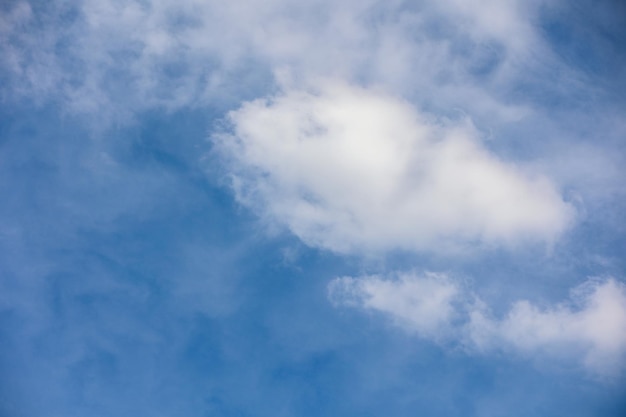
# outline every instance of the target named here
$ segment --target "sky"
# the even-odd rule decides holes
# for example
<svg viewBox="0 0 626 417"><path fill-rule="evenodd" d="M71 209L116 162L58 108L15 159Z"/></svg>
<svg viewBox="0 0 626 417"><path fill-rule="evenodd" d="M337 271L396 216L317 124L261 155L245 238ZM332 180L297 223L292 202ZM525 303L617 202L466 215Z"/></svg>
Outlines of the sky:
<svg viewBox="0 0 626 417"><path fill-rule="evenodd" d="M626 109L626 5L616 0L560 0L337 0L98 0L6 0L0 3L0 417L217 417L590 416L618 417L626 415Z"/></svg>

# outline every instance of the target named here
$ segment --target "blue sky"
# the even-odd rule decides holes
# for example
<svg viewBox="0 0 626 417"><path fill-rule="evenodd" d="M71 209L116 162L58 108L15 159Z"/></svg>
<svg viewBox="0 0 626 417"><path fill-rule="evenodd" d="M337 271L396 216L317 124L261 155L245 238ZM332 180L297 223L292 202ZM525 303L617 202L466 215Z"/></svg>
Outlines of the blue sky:
<svg viewBox="0 0 626 417"><path fill-rule="evenodd" d="M191 0L104 0L96 2L10 0L0 5L0 414L6 416L224 416L622 416L626 411L626 170L626 99L626 8L618 1L404 1L252 0L227 2Z"/></svg>

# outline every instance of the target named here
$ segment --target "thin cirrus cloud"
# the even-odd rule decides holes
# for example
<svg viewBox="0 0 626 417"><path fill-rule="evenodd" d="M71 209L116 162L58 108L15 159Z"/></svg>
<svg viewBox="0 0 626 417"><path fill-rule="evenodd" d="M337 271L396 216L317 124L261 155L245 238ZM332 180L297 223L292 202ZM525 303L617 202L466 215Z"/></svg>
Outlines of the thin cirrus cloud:
<svg viewBox="0 0 626 417"><path fill-rule="evenodd" d="M5 57L0 68L9 81L4 94L49 99L63 103L71 112L104 115L119 119L147 109L164 108L169 110L226 103L231 106L250 92L263 93L274 71L287 68L301 81L321 76L380 84L391 91L410 94L417 101L433 101L438 108L459 107L506 120L519 119L528 109L506 102L499 97L503 82L521 78L513 63L531 49L542 49L528 23L517 14L533 16L538 6L534 1L522 7L516 2L490 2L489 7L477 3L468 7L454 0L432 4L428 1L419 7L402 2L329 2L324 0L297 4L287 0L218 2L191 0L176 2L170 0L146 2L106 0L95 3L76 4L68 3L32 4L25 1L15 2L0 19L0 49ZM475 79L471 74L478 69L488 75L488 80Z"/></svg>
<svg viewBox="0 0 626 417"><path fill-rule="evenodd" d="M512 353L528 357L548 358L567 363L575 361L596 377L609 378L618 376L626 364L626 287L613 278L591 279L574 289L569 300L543 308L524 300L516 302L504 316L496 318L481 299L468 288L444 274L405 272L381 276L343 277L334 279L329 285L329 297L337 305L378 312L391 318L395 324L426 339L441 343L454 343L475 354L485 354L495 352Z"/></svg>
<svg viewBox="0 0 626 417"><path fill-rule="evenodd" d="M239 201L257 211L268 222L285 226L308 244L342 253L382 252L396 249L414 251L443 251L473 244L512 244L523 241L553 242L568 227L574 216L574 208L563 200L556 187L546 177L525 171L521 166L501 160L481 145L476 130L469 121L438 120L429 114L421 113L407 102L379 92L351 86L341 82L321 82L315 92L288 90L274 97L249 102L228 115L233 134L222 134L216 140L217 150L225 159Z"/></svg>

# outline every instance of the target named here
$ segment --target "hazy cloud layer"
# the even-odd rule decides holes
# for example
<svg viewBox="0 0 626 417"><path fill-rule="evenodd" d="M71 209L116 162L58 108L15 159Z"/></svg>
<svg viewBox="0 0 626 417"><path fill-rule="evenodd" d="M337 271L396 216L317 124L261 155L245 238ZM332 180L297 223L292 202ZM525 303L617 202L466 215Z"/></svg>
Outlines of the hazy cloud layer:
<svg viewBox="0 0 626 417"><path fill-rule="evenodd" d="M542 307L525 300L516 302L503 317L494 317L487 305L466 286L442 274L408 272L387 276L342 277L330 282L328 295L335 304L380 312L390 317L397 325L424 338L440 342L454 342L473 352L486 353L496 351L511 352L532 357L544 357L560 360L576 360L589 371L599 376L608 377L619 375L626 364L626 287L614 279L591 279L573 290L569 301Z"/></svg>
<svg viewBox="0 0 626 417"><path fill-rule="evenodd" d="M222 413L219 391L228 385L230 404L240 406L244 396L255 400L229 414L277 415L294 394L296 376L307 395L290 415L305 415L315 403L321 415L344 415L389 409L382 401L406 406L406 415L414 415L415 375L428 386L420 398L432 407L431 379L398 355L393 340L355 336L326 300L325 279L341 275L329 285L329 298L338 305L379 313L420 338L490 358L503 355L578 364L597 377L623 376L626 363L626 290L623 283L625 179L623 74L622 23L610 1L590 3L536 0L364 0L158 0L42 1L10 0L0 5L0 107L21 122L14 132L0 127L5 204L4 239L0 308L12 313L5 331L27 342L0 343L9 353L0 358L8 364L16 351L27 365L14 367L16 378L38 387L34 395L54 389L68 393L98 379L88 367L73 376L58 376L66 361L49 362L44 352L51 346L63 358L69 345L83 346L72 339L93 335L106 347L123 326L120 347L134 335L141 340L119 364L120 373L138 378L140 388L162 383L172 397L158 395L153 409L161 410L160 401L185 402L189 413ZM341 268L320 262L303 246L257 240L246 215L256 213L266 225L288 231L309 246L358 257L331 257ZM175 356L151 355L153 328L165 348L187 353L186 344L193 346L188 367L198 379L177 374L186 384L172 383L167 365L180 363ZM456 369L440 372L441 362L425 360L431 377L446 378L438 395L449 403L451 385L471 397L475 374L463 368L470 383L460 383ZM434 252L436 261L475 271L475 288L445 274L393 273L408 266L426 270ZM533 300L514 302L501 313L478 294L489 281L502 280L495 297ZM108 403L118 407L145 397L113 378ZM537 283L540 278L575 288L567 301L552 300ZM361 275L363 259L371 255L389 268L379 275ZM225 189L214 190L218 176L226 176L238 202L249 210L237 211ZM555 250L534 264L532 277L525 250L541 252L546 246ZM78 152L69 141L76 121L87 130L76 140L90 150ZM214 378L215 404L206 412L206 378ZM560 13L580 6L591 13L578 22ZM53 135L37 138L32 127L65 126ZM216 327L170 321L209 316ZM503 405L500 387L485 388L486 396ZM349 408L351 392L366 398L363 408ZM103 146L90 147L91 134L101 127ZM405 350L422 357L424 345L410 341ZM284 244L281 267L268 246ZM35 110L45 108L56 115L46 123ZM55 303L75 308L53 318ZM527 385L508 362L509 371L518 387ZM605 274L614 278L591 279L579 287L577 278ZM202 162L210 145L215 153L208 170ZM378 378L393 368L403 380ZM37 334L40 327L55 343L46 345ZM54 363L45 379L39 366ZM385 355L393 366L369 359ZM99 313L97 321L83 312L93 308ZM176 118L192 110L198 119ZM479 369L475 355L463 359ZM342 407L327 408L330 397ZM105 303L92 301L106 292ZM132 284L116 285L121 276ZM188 125L203 126L191 134ZM191 391L198 402L186 401ZM290 355L303 361L287 363Z"/></svg>
<svg viewBox="0 0 626 417"><path fill-rule="evenodd" d="M552 242L569 225L574 209L564 202L557 189L543 176L525 171L522 167L500 160L481 145L478 134L469 121L438 120L431 115L420 112L408 103L385 94L336 82L326 82L313 92L290 90L271 98L252 101L228 115L234 134L220 136L219 149L229 162L226 168L233 173L232 181L239 200L272 222L285 225L307 243L340 252L378 251L395 249L441 251L470 243L514 243L527 238Z"/></svg>
<svg viewBox="0 0 626 417"><path fill-rule="evenodd" d="M116 120L131 116L133 112L156 108L176 109L210 105L232 105L251 94L265 93L273 73L286 71L299 84L316 77L337 77L351 81L378 85L447 111L455 107L496 120L516 120L528 112L527 106L508 103L501 95L510 87L506 83L528 78L520 71L520 59L534 51L551 63L551 56L535 35L531 19L538 13L540 2L508 2L468 3L452 0L416 5L400 1L317 1L303 3L288 0L219 2L215 1L130 1L105 0L85 3L57 2L42 4L18 1L6 6L7 12L0 16L0 49L5 57L0 68L9 82L3 87L5 99L15 95L59 102L72 112L106 115Z"/></svg>

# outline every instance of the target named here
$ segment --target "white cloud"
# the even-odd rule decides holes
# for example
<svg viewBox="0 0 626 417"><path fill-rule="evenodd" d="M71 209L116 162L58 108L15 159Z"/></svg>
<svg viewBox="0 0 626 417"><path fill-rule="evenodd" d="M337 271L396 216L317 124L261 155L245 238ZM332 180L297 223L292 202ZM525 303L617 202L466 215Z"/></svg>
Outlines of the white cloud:
<svg viewBox="0 0 626 417"><path fill-rule="evenodd" d="M573 290L569 301L543 308L526 301L517 301L503 318L494 318L487 305L468 289L444 275L428 273L421 276L412 272L390 277L373 276L336 278L329 285L329 297L336 304L380 312L393 319L394 323L424 338L438 342L452 340L463 346L471 353L487 353L497 351L519 354L525 356L578 362L589 371L597 376L610 377L618 375L626 364L626 286L612 278L606 279L592 279Z"/></svg>
<svg viewBox="0 0 626 417"><path fill-rule="evenodd" d="M404 273L392 280L384 279L379 276L369 276L356 278L350 277L344 277L336 279L329 284L329 295L336 305L346 305L384 312L390 315L397 324L424 337L438 340L444 338L450 329L451 321L458 315L453 304L459 292L457 286L444 275L428 273L418 279L413 273Z"/></svg>
<svg viewBox="0 0 626 417"><path fill-rule="evenodd" d="M607 280L591 280L573 291L572 298L569 302L542 309L526 301L516 302L506 317L499 321L492 321L480 316L484 313L477 311L473 313L470 325L472 332L478 332L483 335L492 333L490 343L521 352L525 354L546 353L552 356L566 355L570 354L579 355L586 367L600 374L610 375L621 371L626 358L626 287L612 278ZM484 341L480 344L485 347Z"/></svg>
<svg viewBox="0 0 626 417"><path fill-rule="evenodd" d="M537 7L519 7L517 2L491 1L488 8L473 3L469 8L455 1L425 3L417 8L398 1L327 1L299 2L288 0L226 2L189 0L131 1L103 0L99 2L34 4L24 1L17 3L0 22L0 52L9 59L0 64L12 76L6 89L36 99L53 99L75 112L123 114L153 108L177 109L226 101L229 105L252 93L265 92L272 72L287 67L299 81L319 77L333 77L385 86L388 90L409 95L418 100L433 103L442 110L456 107L497 117L514 117L525 110L500 99L490 86L491 78L480 81L468 75L476 66L492 59L501 68L518 53L517 43L528 44L533 30L529 17ZM491 53L495 43L502 46L504 53ZM498 71L493 74L498 80L511 71Z"/></svg>
<svg viewBox="0 0 626 417"><path fill-rule="evenodd" d="M530 47L535 39L534 29L532 25L532 17L540 1L500 0L444 0L436 3L443 11L456 16L466 24L469 33L477 39L494 39L505 45L514 52L520 52Z"/></svg>
<svg viewBox="0 0 626 417"><path fill-rule="evenodd" d="M397 249L439 251L471 243L508 244L527 239L553 241L567 226L572 217L572 210L546 178L525 172L521 167L502 161L485 149L477 139L477 133L469 122L440 121L418 111L406 102L378 92L350 86L337 82L326 82L315 92L291 90L272 98L249 102L229 115L233 133L223 135L216 141L219 151L226 157L239 200L257 211L269 221L284 225L308 244L341 252L380 251Z"/></svg>
<svg viewBox="0 0 626 417"><path fill-rule="evenodd" d="M277 87L272 75L280 71L291 74L294 88L306 90L312 79L327 78L340 79L351 85L374 86L440 116L465 113L484 131L494 130L499 146L506 148L517 134L539 139L525 141L523 145L543 153L548 168L572 146L572 139L590 125L600 138L616 130L607 124L597 126L598 116L573 127L569 121L581 119L579 111L568 114L568 121L550 131L541 118L555 119L547 103L579 102L580 97L593 97L592 108L613 108L598 96L598 85L552 53L537 24L547 5L543 0L425 1L418 4L396 1L319 0L304 2L289 0L235 0L227 2L212 0L101 0L97 2L35 2L23 0L8 3L0 19L0 63L0 94L10 105L16 97L40 103L54 103L55 109L89 115L91 124L109 126L114 122L133 120L133 116L152 109L175 111L192 108L211 108L211 116L239 106L243 100L266 95ZM584 179L573 175L580 170L568 163L561 181L576 189ZM558 149L546 151L540 144L558 138ZM620 186L624 179L613 173L607 181ZM621 111L609 118L621 121ZM606 151L614 155L618 145Z"/></svg>

